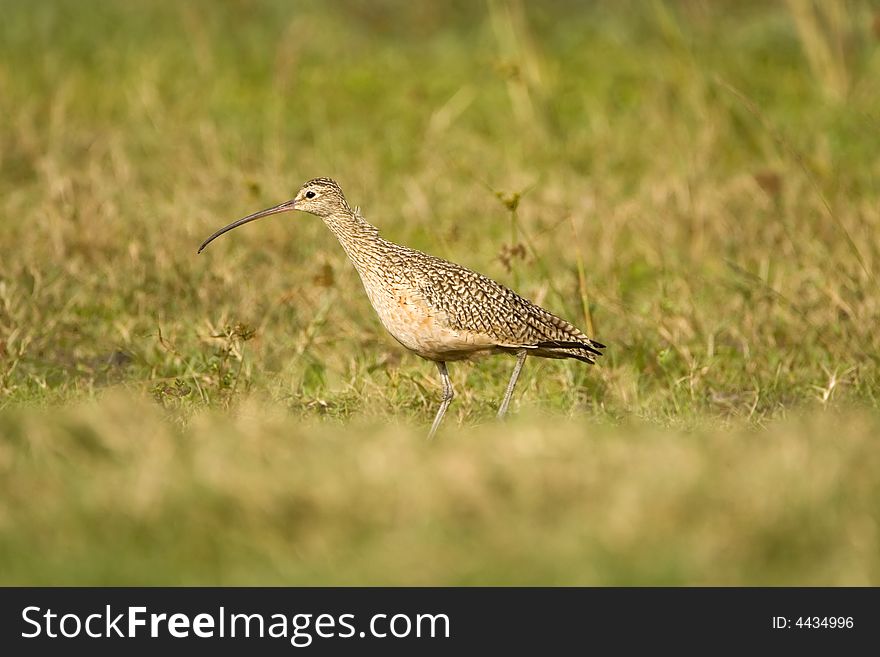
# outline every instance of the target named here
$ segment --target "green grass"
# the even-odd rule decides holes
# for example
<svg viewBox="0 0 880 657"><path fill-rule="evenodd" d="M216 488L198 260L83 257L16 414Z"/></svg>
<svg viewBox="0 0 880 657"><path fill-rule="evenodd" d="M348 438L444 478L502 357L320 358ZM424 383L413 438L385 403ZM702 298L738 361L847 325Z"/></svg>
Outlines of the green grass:
<svg viewBox="0 0 880 657"><path fill-rule="evenodd" d="M519 421L511 431L490 427L456 433L426 449L421 428L356 425L350 432L298 420L281 408L246 402L234 417L201 416L182 430L174 429L156 406L118 396L98 404L68 410L49 421L33 410L4 417L0 470L4 483L4 507L0 522L0 571L6 584L136 583L148 584L638 584L861 584L878 581L877 524L880 506L878 418L868 415L811 417L810 421L772 423L766 432L674 432L643 425L592 427L577 421Z"/></svg>
<svg viewBox="0 0 880 657"><path fill-rule="evenodd" d="M11 2L0 22L0 393L0 583L880 584L878 355L880 351L880 11L874 3L727 2L523 3L285 2ZM481 270L576 323L610 347L599 365L529 359L506 425L493 421L513 360L501 357L449 368L458 393L435 445L421 440L440 397L436 371L385 336L341 248L317 218L290 214L247 226L194 254L205 236L237 217L290 198L304 180L332 175L384 236Z"/></svg>

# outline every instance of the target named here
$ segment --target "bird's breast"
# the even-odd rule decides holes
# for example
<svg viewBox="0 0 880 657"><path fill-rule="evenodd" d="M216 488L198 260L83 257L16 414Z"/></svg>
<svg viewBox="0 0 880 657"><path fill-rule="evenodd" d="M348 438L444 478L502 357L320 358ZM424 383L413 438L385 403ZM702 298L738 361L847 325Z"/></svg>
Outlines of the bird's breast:
<svg viewBox="0 0 880 657"><path fill-rule="evenodd" d="M393 284L380 287L369 285L364 281L368 296L384 327L399 342L408 349L429 360L459 360L492 348L495 342L491 337L482 333L454 327L450 324L446 313L429 302L416 290L405 284Z"/></svg>

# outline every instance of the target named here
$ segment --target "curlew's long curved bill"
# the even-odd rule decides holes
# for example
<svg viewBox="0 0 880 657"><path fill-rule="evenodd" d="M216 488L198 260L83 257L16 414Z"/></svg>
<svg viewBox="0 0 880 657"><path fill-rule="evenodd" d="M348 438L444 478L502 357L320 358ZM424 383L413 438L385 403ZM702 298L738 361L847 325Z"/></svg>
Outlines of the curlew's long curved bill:
<svg viewBox="0 0 880 657"><path fill-rule="evenodd" d="M221 235L235 228L260 218L275 214L294 210L294 200L290 200L276 206L254 213L236 221L220 229L214 233L202 243L198 250L198 254L202 252L208 244Z"/></svg>

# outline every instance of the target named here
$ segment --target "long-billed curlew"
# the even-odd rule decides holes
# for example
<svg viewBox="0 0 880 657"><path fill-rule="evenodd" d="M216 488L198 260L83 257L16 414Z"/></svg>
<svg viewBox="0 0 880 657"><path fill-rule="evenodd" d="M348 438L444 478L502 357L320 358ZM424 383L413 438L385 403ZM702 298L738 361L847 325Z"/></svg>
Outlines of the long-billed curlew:
<svg viewBox="0 0 880 657"><path fill-rule="evenodd" d="M428 436L433 436L455 394L446 367L447 361L461 360L483 353L511 353L518 357L498 413L499 418L505 414L527 355L555 358L572 358L591 364L602 354L603 345L591 339L571 324L525 299L506 287L476 272L437 257L387 241L379 236L378 229L363 218L359 210L350 208L338 183L328 178L316 178L304 184L292 200L242 218L219 230L201 244L199 253L213 240L227 231L265 216L295 210L319 216L336 236L358 272L370 301L387 331L406 348L437 364L443 387L442 399Z"/></svg>

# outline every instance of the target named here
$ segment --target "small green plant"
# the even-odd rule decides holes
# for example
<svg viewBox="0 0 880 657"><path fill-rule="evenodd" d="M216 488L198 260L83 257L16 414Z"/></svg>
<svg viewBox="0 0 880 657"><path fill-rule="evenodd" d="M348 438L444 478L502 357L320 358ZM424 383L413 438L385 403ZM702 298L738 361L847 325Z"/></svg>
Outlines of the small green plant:
<svg viewBox="0 0 880 657"><path fill-rule="evenodd" d="M203 378L223 406L228 406L238 390L243 378L242 374L245 363L244 344L255 337L257 331L248 325L240 322L233 325L226 325L218 332L212 334L211 338L220 341L213 355L207 362L208 367ZM247 389L247 380L242 386Z"/></svg>

